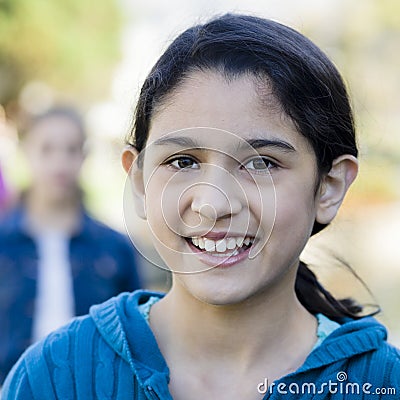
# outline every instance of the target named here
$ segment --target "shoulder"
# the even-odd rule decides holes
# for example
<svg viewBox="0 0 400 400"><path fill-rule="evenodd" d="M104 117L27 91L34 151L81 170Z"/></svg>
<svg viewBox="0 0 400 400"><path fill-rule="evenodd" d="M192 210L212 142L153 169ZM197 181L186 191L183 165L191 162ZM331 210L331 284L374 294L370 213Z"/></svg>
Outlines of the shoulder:
<svg viewBox="0 0 400 400"><path fill-rule="evenodd" d="M30 347L23 355L10 373L5 382L2 400L48 400L81 398L86 399L114 399L125 400L134 398L137 388L137 381L133 379L135 373L132 369L130 362L123 350L123 345L127 346L126 340L123 336L123 328L121 324L116 324L115 312L122 312L128 301L132 302L137 298L138 294L125 293L91 309L90 315L74 319L71 323L50 334L46 339Z"/></svg>
<svg viewBox="0 0 400 400"><path fill-rule="evenodd" d="M71 398L71 388L76 382L77 371L89 373L93 368L92 355L106 346L97 332L93 321L88 317L81 317L74 320L68 325L52 333L45 339L33 345L23 354L6 379L3 390L4 400L19 399L45 399Z"/></svg>
<svg viewBox="0 0 400 400"><path fill-rule="evenodd" d="M351 359L348 365L349 369L353 377L362 378L362 383L368 385L368 390L377 393L376 390L389 390L387 394L394 394L393 391L396 391L397 397L400 393L400 350L385 341L384 341L372 351L360 355Z"/></svg>
<svg viewBox="0 0 400 400"><path fill-rule="evenodd" d="M399 350L387 342L387 332L386 327L372 317L365 317L355 320L348 319L341 321L342 323L328 335L321 345L312 353L314 357L310 357L308 365L320 365L322 359L325 366L334 363L336 369L335 373L344 371L348 375L349 381L364 382L370 383L376 387L391 386L397 387L400 392L400 354Z"/></svg>
<svg viewBox="0 0 400 400"><path fill-rule="evenodd" d="M386 399L398 399L400 392L400 351L396 348L385 341L376 351L372 352L366 360L362 361L368 371L367 376L364 376L363 382L362 382L367 394L384 394Z"/></svg>
<svg viewBox="0 0 400 400"><path fill-rule="evenodd" d="M386 364L391 365L396 368L400 368L400 350L386 341L388 334L386 327L375 318L373 317L364 317L358 320L350 321L342 325L341 329L342 331L341 335L347 343L351 345L354 351L365 352L365 356L371 358L371 362L375 362L377 366ZM336 331L340 334L340 329Z"/></svg>
<svg viewBox="0 0 400 400"><path fill-rule="evenodd" d="M388 369L394 373L394 371L398 379L399 384L400 382L400 350L392 345L384 341L380 347L376 349L376 351L372 353L371 358L371 368L377 371L383 367L386 369Z"/></svg>

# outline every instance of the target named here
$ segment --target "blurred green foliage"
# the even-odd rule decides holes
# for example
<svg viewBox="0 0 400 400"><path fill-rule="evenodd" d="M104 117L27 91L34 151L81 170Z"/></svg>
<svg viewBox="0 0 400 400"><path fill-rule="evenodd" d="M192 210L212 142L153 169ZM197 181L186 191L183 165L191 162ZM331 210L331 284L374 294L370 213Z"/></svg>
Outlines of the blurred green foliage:
<svg viewBox="0 0 400 400"><path fill-rule="evenodd" d="M31 80L37 80L45 82L60 92L69 93L84 101L89 101L104 93L109 87L109 75L119 55L120 28L122 24L122 16L116 0L103 0L99 2L84 0L0 0L0 104L6 107L17 98L22 87Z"/></svg>

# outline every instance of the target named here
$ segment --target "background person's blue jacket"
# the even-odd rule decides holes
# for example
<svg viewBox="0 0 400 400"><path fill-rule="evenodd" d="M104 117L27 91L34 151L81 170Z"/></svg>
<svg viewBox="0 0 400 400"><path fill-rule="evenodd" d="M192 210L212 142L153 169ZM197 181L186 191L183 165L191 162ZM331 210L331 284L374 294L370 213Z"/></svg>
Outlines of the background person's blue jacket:
<svg viewBox="0 0 400 400"><path fill-rule="evenodd" d="M6 381L3 393L3 400L107 399L124 400L172 400L168 389L169 371L148 324L138 309L138 305L146 302L149 297L157 294L139 291L132 294L126 293L91 308L89 316L79 318L29 349L13 369ZM400 399L400 352L386 343L386 329L373 318L368 317L355 321L350 320L334 331L313 351L298 370L276 381L272 391L265 394L265 399L374 399ZM303 393L290 393L289 386L293 383L300 387L304 384L313 384L320 393L308 392L308 385ZM337 393L329 393L327 385L330 381L337 384ZM395 394L373 395L378 389L394 390ZM363 387L372 394L354 393L357 384L361 392ZM353 384L347 388L349 393L344 393L346 383ZM292 385L291 390L296 392L296 386ZM254 381L256 391L259 383ZM189 392L186 399L192 399ZM280 388L281 394L277 389L280 382ZM340 382L344 389L340 390Z"/></svg>
<svg viewBox="0 0 400 400"><path fill-rule="evenodd" d="M31 343L33 320L34 304L36 295L38 264L38 257L37 248L34 241L24 229L24 210L21 206L0 222L0 386L9 371L22 353ZM130 291L140 288L137 255L129 240L124 236L88 216L83 210L81 228L70 240L70 260L73 279L75 310L75 315L82 315L87 313L91 305L100 303L113 296L125 291Z"/></svg>

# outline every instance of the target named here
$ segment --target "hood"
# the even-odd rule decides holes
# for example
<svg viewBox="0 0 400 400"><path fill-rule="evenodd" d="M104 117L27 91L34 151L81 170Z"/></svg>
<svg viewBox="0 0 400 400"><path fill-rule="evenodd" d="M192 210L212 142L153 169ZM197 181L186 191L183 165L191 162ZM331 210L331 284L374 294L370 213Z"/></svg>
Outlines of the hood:
<svg viewBox="0 0 400 400"><path fill-rule="evenodd" d="M156 296L161 298L164 294L140 290L132 293L123 293L118 296L113 298L102 304L91 307L90 314L99 332L103 338L119 356L129 363L134 374L145 392L150 392L157 393L160 398L172 400L168 391L169 375L169 370L165 361L160 351L155 338L147 322L138 310L138 306L147 302L150 297ZM150 393L150 398L153 398Z"/></svg>
<svg viewBox="0 0 400 400"><path fill-rule="evenodd" d="M381 347L387 338L387 329L373 317L364 317L357 320L346 318L341 321L341 326L335 330L310 354L301 368L296 372L302 372L311 369L319 368L329 364L375 350Z"/></svg>
<svg viewBox="0 0 400 400"><path fill-rule="evenodd" d="M100 334L116 353L130 364L133 372L137 377L140 385L145 389L152 388L157 392L166 396L161 398L171 398L168 392L169 370L157 344L156 340L147 322L138 310L138 306L145 303L152 296L163 297L163 294L140 290L133 293L124 293L100 305L93 306L90 310L90 314ZM329 335L317 348L313 350L299 369L283 378L291 378L295 375L310 371L378 349L387 338L387 331L374 317L366 317L358 320L348 319L341 321L341 326Z"/></svg>

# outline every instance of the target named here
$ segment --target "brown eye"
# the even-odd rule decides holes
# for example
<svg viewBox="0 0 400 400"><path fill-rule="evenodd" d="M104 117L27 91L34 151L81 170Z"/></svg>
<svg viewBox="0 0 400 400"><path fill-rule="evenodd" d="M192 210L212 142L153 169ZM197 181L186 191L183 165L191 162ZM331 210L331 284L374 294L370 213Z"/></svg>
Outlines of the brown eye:
<svg viewBox="0 0 400 400"><path fill-rule="evenodd" d="M277 167L277 164L265 157L256 157L247 162L244 166L247 170L267 171L273 168Z"/></svg>
<svg viewBox="0 0 400 400"><path fill-rule="evenodd" d="M169 164L173 166L174 168L179 169L197 169L199 168L199 164L194 160L190 157L180 157L169 161Z"/></svg>

